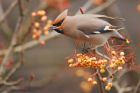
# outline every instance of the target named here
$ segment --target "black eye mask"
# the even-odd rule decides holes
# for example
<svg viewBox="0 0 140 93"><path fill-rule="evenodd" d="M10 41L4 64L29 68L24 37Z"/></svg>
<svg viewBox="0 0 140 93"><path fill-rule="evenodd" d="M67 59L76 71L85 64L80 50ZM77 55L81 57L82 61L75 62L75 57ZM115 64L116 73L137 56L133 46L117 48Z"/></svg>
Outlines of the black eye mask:
<svg viewBox="0 0 140 93"><path fill-rule="evenodd" d="M61 34L64 34L64 31L62 30L55 29L55 31Z"/></svg>
<svg viewBox="0 0 140 93"><path fill-rule="evenodd" d="M62 25L62 24L64 20L63 18L63 20L56 24L53 24L53 26L57 26L57 27Z"/></svg>

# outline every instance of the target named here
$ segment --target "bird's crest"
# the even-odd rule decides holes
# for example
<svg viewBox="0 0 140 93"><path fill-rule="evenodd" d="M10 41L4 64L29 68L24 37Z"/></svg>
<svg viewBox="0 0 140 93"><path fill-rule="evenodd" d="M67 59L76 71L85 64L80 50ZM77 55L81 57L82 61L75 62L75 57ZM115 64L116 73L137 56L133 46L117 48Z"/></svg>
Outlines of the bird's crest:
<svg viewBox="0 0 140 93"><path fill-rule="evenodd" d="M62 21L67 17L68 13L68 9L65 10L59 15L58 16L54 21L53 24L56 24Z"/></svg>

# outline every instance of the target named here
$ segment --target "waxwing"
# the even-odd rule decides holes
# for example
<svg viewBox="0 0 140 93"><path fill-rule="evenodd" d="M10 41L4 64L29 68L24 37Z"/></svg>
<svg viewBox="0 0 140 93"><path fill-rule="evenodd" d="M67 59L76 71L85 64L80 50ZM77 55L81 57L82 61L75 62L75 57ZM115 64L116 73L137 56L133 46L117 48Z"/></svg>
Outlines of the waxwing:
<svg viewBox="0 0 140 93"><path fill-rule="evenodd" d="M102 19L103 18L108 18L112 19L114 18L110 17L104 15L88 14L83 14L72 16L68 16L68 10L66 10L63 12L54 20L52 28L54 30L57 32L67 36L70 37L78 42L80 42L80 44L84 45L84 47L92 49L95 49L102 46L107 42L109 38L114 37L124 41L126 41L126 40L118 31L122 29L123 28L118 29L114 26L113 26L108 22Z"/></svg>

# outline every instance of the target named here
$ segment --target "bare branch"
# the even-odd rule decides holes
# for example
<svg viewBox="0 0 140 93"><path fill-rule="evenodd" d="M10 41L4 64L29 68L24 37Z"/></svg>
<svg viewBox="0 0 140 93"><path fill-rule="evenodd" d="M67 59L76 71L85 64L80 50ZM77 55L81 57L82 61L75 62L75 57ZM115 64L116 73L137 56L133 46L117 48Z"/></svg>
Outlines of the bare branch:
<svg viewBox="0 0 140 93"><path fill-rule="evenodd" d="M23 16L20 16L19 18L14 32L11 43L9 47L5 56L4 57L0 67L0 74L1 78L4 72L5 74L6 69L5 66L8 62L10 56L13 51L15 44L16 46L17 38L17 32L19 31L21 24L23 20ZM19 4L19 8L21 12L22 12L24 11L20 9L21 6ZM20 0L17 1L20 2Z"/></svg>
<svg viewBox="0 0 140 93"><path fill-rule="evenodd" d="M99 84L99 89L100 93L105 93L105 90L102 82L101 81L100 76L100 72L101 71L97 70L97 77Z"/></svg>
<svg viewBox="0 0 140 93"><path fill-rule="evenodd" d="M134 92L132 93L138 93L138 92L140 88L140 79L139 82L138 82L136 87L135 88Z"/></svg>
<svg viewBox="0 0 140 93"><path fill-rule="evenodd" d="M0 19L0 26L6 18L12 11L15 7L16 7L17 3L18 0L14 0L13 2L9 7L2 17Z"/></svg>
<svg viewBox="0 0 140 93"><path fill-rule="evenodd" d="M106 2L99 6L93 9L88 11L87 13L91 13L89 14L94 13L98 13L104 10L114 3L116 0L107 0Z"/></svg>

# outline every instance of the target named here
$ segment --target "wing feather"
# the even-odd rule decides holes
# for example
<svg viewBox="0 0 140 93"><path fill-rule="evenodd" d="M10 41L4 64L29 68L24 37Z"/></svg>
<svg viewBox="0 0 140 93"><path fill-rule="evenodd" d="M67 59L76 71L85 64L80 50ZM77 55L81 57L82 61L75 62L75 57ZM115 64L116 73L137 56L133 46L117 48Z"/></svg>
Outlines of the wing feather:
<svg viewBox="0 0 140 93"><path fill-rule="evenodd" d="M105 27L110 25L111 24L106 21L98 18L92 18L88 17L90 18L87 17L87 18L82 21L84 22L79 22L77 27L79 27L77 29L81 31L85 34L87 35L94 34L100 34L110 32L109 30L104 30Z"/></svg>

